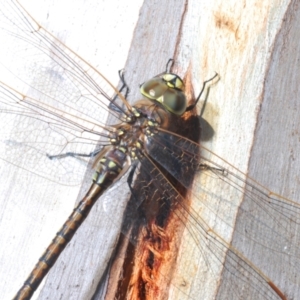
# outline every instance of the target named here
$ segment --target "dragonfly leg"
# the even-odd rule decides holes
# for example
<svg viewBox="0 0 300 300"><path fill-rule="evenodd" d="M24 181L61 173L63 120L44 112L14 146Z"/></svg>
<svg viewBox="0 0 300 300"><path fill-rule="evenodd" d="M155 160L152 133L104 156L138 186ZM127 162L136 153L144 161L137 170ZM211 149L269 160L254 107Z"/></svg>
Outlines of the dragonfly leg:
<svg viewBox="0 0 300 300"><path fill-rule="evenodd" d="M130 190L131 194L132 195L134 199L135 207L138 208L143 202L145 198L145 195L141 195L140 191L136 191L132 185L133 181L133 179L137 166L136 164L135 164L131 166L131 169L127 178L127 183Z"/></svg>
<svg viewBox="0 0 300 300"><path fill-rule="evenodd" d="M56 155L52 155L46 154L46 155L50 160L57 159L62 159L68 157L75 157L73 158L80 157L93 157L97 155L102 149L99 149L89 153L85 153L67 152L62 154Z"/></svg>
<svg viewBox="0 0 300 300"><path fill-rule="evenodd" d="M170 73L170 71L174 63L174 59L170 58L167 63L166 66L165 74L166 73Z"/></svg>
<svg viewBox="0 0 300 300"><path fill-rule="evenodd" d="M111 101L109 105L109 108L119 113L120 113L124 112L114 103L118 97L118 94L122 92L125 88L125 91L124 96L126 100L129 93L129 88L125 80L124 71L123 69L118 71L119 77L122 84L122 85L118 92L120 92L114 96Z"/></svg>
<svg viewBox="0 0 300 300"><path fill-rule="evenodd" d="M125 80L124 71L125 70L119 70L119 76L122 83L122 85L119 91L120 92L124 91L122 90L125 89L125 91L124 96L126 100L130 90Z"/></svg>
<svg viewBox="0 0 300 300"><path fill-rule="evenodd" d="M127 178L127 183L131 193L132 194L134 198L136 198L134 190L132 186L133 178L135 171L137 166L135 165L133 165L131 169Z"/></svg>
<svg viewBox="0 0 300 300"><path fill-rule="evenodd" d="M193 109L197 104L200 98L204 92L207 84L210 82L211 82L216 78L220 79L218 73L215 73L215 75L209 79L203 82L203 85L201 90L198 96L195 101L195 103L191 105L186 108L186 111L189 111ZM201 110L200 116L202 116L203 112L205 108L205 103ZM209 90L208 88L206 99L208 98ZM207 101L203 102L206 103L206 102Z"/></svg>
<svg viewBox="0 0 300 300"><path fill-rule="evenodd" d="M222 174L220 175L227 176L228 172L226 169L214 167L210 166L206 164L199 164L198 169L200 171L207 171L207 170L215 172L213 173L217 172Z"/></svg>

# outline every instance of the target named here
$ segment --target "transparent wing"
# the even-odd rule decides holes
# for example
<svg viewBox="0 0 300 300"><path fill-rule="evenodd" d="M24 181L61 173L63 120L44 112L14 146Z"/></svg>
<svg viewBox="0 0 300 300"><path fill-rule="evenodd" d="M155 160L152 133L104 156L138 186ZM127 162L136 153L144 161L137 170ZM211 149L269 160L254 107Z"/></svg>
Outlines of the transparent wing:
<svg viewBox="0 0 300 300"><path fill-rule="evenodd" d="M275 194L207 149L190 140L170 132L159 129L154 135L148 138L147 150L139 156L140 168L136 171L137 185L133 190L133 204L125 217L123 232L127 238L136 248L133 260L137 270L132 271L130 288L126 287L130 297L136 296L135 283L146 282L150 292L159 291L171 282L172 271L165 267L179 255L177 272L180 276L183 267L185 276L190 272L190 277L183 278L179 281L172 282L171 288L180 291L181 299L215 298L213 285L218 287L218 299L227 299L228 295L233 299L242 299L254 297L258 299L285 299L279 284L272 279L272 274L286 271L273 263L270 268L266 267L265 260L285 262L285 267L296 276L300 261L299 243L300 205ZM179 240L185 239L183 253L173 252L172 244L175 234ZM253 244L262 257L262 261L258 261L249 255L249 249ZM170 214L174 216L186 230L181 236L179 225L169 225ZM293 289L297 289L296 283L291 279L290 284ZM239 218L243 219L243 226L236 224ZM183 192L182 185L189 191ZM163 222L157 212L163 215ZM193 182L193 173L197 178Z"/></svg>
<svg viewBox="0 0 300 300"><path fill-rule="evenodd" d="M125 113L124 109L115 102L113 109L109 109L112 97L119 95L118 100L129 108L130 106L111 83L100 73L43 28L15 1L2 3L0 14L2 19L0 31L1 40L6 40L6 46L1 48L1 62L0 105L4 126L1 131L0 138L3 144L0 155L3 159L35 173L61 183L70 184L78 184L83 170L86 165L87 161L70 158L55 162L48 160L47 155L57 155L69 152L87 154L100 149L101 145L108 145L109 134L114 130L105 125L108 119L118 121L120 111ZM19 47L13 47L17 38Z"/></svg>
<svg viewBox="0 0 300 300"><path fill-rule="evenodd" d="M248 256L247 245L254 245L263 258L271 258L271 261L284 261L286 268L296 275L300 265L299 236L300 212L300 205L273 193L207 149L187 139L160 129L157 134L149 138L151 143L155 145L157 151L151 151L151 156L154 161L159 163L169 173L187 188L192 188L186 180L186 174L198 171L200 177L193 182L192 195L194 206L190 206L177 194L175 203L179 208L177 212L185 224L192 242L198 249L198 255L203 258L203 263L206 272L210 272L213 278L218 278L216 265L222 266L223 280L220 289L220 295L223 289L230 289L233 299L241 299L248 289L255 294L260 295L259 299L278 299L280 292L276 293L276 288L266 272L271 274L285 272L274 264L267 271L256 266L264 266L264 261L255 261L254 258ZM174 194L172 186L160 173L156 185L162 191L170 190ZM229 221L236 219L236 215L243 220L243 227ZM180 163L176 164L169 164L167 157L171 157ZM234 240L229 239L234 230ZM165 146L171 143L172 147Z"/></svg>

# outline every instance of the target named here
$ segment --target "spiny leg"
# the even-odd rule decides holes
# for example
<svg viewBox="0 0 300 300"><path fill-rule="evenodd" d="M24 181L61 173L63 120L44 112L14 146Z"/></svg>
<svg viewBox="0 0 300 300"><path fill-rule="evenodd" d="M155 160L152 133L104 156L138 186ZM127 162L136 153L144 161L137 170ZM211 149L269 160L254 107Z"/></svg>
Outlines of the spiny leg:
<svg viewBox="0 0 300 300"><path fill-rule="evenodd" d="M124 69L118 71L119 77L122 84L122 85L118 92L111 100L110 105L109 103L109 108L119 113L123 113L123 111L115 102L119 96L119 95L117 94L121 93L125 88L125 92L124 97L126 100L130 90L125 80L124 71Z"/></svg>
<svg viewBox="0 0 300 300"><path fill-rule="evenodd" d="M94 157L103 150L101 149L103 148L99 149L89 153L85 153L67 152L62 154L56 155L52 155L46 154L46 155L50 160L57 159L62 159L68 157L75 157L73 158L82 157L87 157L89 158Z"/></svg>
<svg viewBox="0 0 300 300"><path fill-rule="evenodd" d="M212 81L216 78L219 77L218 73L216 73L213 77L203 82L203 85L201 90L197 98L196 99L195 103L191 105L186 108L186 112L192 110L197 104L200 98L205 90L207 84ZM202 116L203 112L205 108L205 104L204 104L201 110L200 116ZM207 97L206 98L207 100ZM206 101L205 102L206 104Z"/></svg>

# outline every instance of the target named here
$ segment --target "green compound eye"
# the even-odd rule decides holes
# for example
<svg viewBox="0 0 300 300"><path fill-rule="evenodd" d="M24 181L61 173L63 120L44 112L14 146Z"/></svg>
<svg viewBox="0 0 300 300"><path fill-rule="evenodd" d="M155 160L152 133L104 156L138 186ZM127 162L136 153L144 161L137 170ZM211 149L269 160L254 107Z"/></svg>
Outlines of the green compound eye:
<svg viewBox="0 0 300 300"><path fill-rule="evenodd" d="M141 94L146 97L150 99L158 102L162 104L165 109L172 113L177 115L181 115L185 112L186 108L186 98L184 92L184 86L183 82L180 77L174 74L169 73L165 73L160 76L155 77L147 81L141 85L140 90Z"/></svg>

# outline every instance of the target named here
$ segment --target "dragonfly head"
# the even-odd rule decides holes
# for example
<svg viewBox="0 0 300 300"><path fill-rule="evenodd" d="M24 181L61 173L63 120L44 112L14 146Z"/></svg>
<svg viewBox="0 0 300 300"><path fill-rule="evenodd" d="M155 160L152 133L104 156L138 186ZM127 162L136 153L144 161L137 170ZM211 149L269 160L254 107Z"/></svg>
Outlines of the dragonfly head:
<svg viewBox="0 0 300 300"><path fill-rule="evenodd" d="M151 100L159 102L165 109L174 114L179 116L183 114L186 110L187 103L185 94L184 93L184 84L182 80L178 75L171 73L164 73L147 81L140 86L140 90L141 94Z"/></svg>

